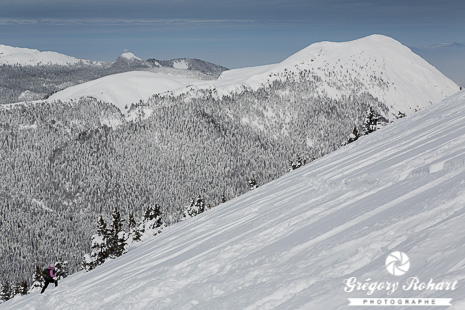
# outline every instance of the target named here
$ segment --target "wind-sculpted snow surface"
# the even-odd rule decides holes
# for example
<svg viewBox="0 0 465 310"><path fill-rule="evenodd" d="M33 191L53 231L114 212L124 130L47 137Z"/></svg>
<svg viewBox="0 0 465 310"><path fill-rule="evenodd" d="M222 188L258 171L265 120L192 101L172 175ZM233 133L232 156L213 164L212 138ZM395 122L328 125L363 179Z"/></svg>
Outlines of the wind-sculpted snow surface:
<svg viewBox="0 0 465 310"><path fill-rule="evenodd" d="M0 305L0 309L268 309L347 309L347 298L386 297L386 291L379 290L368 296L366 291L345 292L345 280L354 277L359 281L404 282L415 276L421 281L457 281L454 290L396 290L389 297L452 298L452 309L465 309L465 149L465 92L460 92L439 104L401 120L257 189L198 216L167 228L163 233L119 258L109 262L88 273L77 273L62 281L57 288L49 288L43 296L37 293L24 297L19 297ZM408 255L410 267L404 276L392 276L385 267L386 257L397 250Z"/></svg>

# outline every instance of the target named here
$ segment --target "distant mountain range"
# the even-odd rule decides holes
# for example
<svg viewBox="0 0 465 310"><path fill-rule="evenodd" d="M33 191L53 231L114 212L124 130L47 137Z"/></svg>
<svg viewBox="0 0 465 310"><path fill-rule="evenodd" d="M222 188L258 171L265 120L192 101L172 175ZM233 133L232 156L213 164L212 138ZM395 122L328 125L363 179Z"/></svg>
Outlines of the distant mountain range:
<svg viewBox="0 0 465 310"><path fill-rule="evenodd" d="M102 65L104 62L97 62L84 59L80 59L55 52L46 51L44 52L34 49L14 47L3 45L0 44L0 65L13 65L26 66L49 65L59 65L63 66L78 65Z"/></svg>
<svg viewBox="0 0 465 310"><path fill-rule="evenodd" d="M412 51L419 55L438 68L438 69L463 87L465 87L465 43L453 42L442 43L411 47Z"/></svg>
<svg viewBox="0 0 465 310"><path fill-rule="evenodd" d="M438 43L429 45L416 46L412 47L412 50L421 50L436 49L455 48L465 48L465 43L453 42L446 42L442 43Z"/></svg>
<svg viewBox="0 0 465 310"><path fill-rule="evenodd" d="M45 99L56 92L75 85L110 75L131 71L149 71L180 76L194 77L198 79L210 79L218 77L227 68L197 59L190 59L186 58L169 60L160 60L150 59L145 61L127 51L121 55L112 63L80 59L54 52L41 52L37 50L0 45L0 104Z"/></svg>
<svg viewBox="0 0 465 310"><path fill-rule="evenodd" d="M112 63L100 61L93 61L85 59L80 59L62 54L48 51L42 52L35 49L13 47L0 44L0 65L33 66L50 66L54 65L63 66L72 66L76 65L87 66L110 66L114 67L131 65L137 67L168 67L180 69L198 71L208 75L217 76L222 72L229 69L225 67L201 60L197 59L183 58L167 60L148 59L146 62L130 52L124 52Z"/></svg>

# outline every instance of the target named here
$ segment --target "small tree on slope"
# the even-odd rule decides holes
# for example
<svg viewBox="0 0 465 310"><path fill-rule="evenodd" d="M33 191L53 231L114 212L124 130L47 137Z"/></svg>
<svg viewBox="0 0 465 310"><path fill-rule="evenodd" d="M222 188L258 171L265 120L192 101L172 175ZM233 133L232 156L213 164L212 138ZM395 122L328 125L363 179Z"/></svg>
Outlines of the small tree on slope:
<svg viewBox="0 0 465 310"><path fill-rule="evenodd" d="M161 232L161 230L165 225L162 219L162 213L160 210L160 206L156 204L154 207L149 206L146 210L144 217L141 224L139 226L139 230L146 234L152 235L156 235Z"/></svg>
<svg viewBox="0 0 465 310"><path fill-rule="evenodd" d="M356 127L355 126L351 134L348 136L346 144L349 144L357 140L360 136L358 131Z"/></svg>
<svg viewBox="0 0 465 310"><path fill-rule="evenodd" d="M112 258L118 257L125 253L126 249L126 233L122 230L123 225L123 221L119 212L116 207L112 215L113 220L112 223L111 228L109 232L108 243L108 256Z"/></svg>
<svg viewBox="0 0 465 310"><path fill-rule="evenodd" d="M34 292L39 290L43 287L43 283L44 281L42 276L42 272L41 268L37 265L36 266L35 271L32 277L32 284L30 288L30 292Z"/></svg>
<svg viewBox="0 0 465 310"><path fill-rule="evenodd" d="M259 187L258 186L256 179L253 176L249 181L248 184L249 182L249 186L250 190L253 190Z"/></svg>
<svg viewBox="0 0 465 310"><path fill-rule="evenodd" d="M200 194L196 199L192 199L191 203L186 209L184 212L184 217L193 217L204 212L205 210L205 202L203 198L202 198Z"/></svg>
<svg viewBox="0 0 465 310"><path fill-rule="evenodd" d="M91 249L92 247L91 257L93 264L93 268L104 263L109 256L108 242L109 236L109 232L107 228L107 225L104 220L102 216L100 216L97 225L97 233L92 236L92 242Z"/></svg>
<svg viewBox="0 0 465 310"><path fill-rule="evenodd" d="M5 302L12 298L14 296L12 296L13 294L11 285L9 281L4 281L1 288L0 293L0 300L4 302Z"/></svg>
<svg viewBox="0 0 465 310"><path fill-rule="evenodd" d="M142 234L138 226L134 217L133 213L130 213L128 217L128 226L129 232L128 241L129 243L141 241Z"/></svg>
<svg viewBox="0 0 465 310"><path fill-rule="evenodd" d="M370 106L366 113L366 117L363 126L363 130L365 135L366 135L372 132L376 131L379 118L379 115L375 112L371 106Z"/></svg>

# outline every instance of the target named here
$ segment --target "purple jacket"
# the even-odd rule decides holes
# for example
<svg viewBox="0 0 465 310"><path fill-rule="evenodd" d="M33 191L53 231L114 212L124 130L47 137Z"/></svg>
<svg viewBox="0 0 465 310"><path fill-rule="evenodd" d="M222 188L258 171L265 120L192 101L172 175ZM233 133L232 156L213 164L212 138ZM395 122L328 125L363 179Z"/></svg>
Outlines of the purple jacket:
<svg viewBox="0 0 465 310"><path fill-rule="evenodd" d="M56 277L57 276L53 274L53 268L50 268L49 266L50 274L51 279L52 278Z"/></svg>

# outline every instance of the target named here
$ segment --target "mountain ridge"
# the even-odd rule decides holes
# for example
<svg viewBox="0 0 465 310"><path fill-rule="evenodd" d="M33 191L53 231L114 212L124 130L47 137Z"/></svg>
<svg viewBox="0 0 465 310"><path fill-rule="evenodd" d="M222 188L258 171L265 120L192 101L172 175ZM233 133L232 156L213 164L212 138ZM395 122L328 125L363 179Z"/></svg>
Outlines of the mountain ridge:
<svg viewBox="0 0 465 310"><path fill-rule="evenodd" d="M459 86L446 77L436 69L414 53L407 47L392 38L381 35L373 35L356 40L347 42L323 42L315 43L294 54L277 64L229 70L222 72L218 79L206 81L202 80L192 81L188 87L179 87L179 89L164 89L154 90L153 95L166 93L167 96L179 96L196 97L195 93L204 90L211 91L220 96L225 96L248 89L253 91L271 84L276 81L292 78L298 82L299 76L303 74L311 75L317 85L314 96L327 96L332 99L340 100L353 94L366 92L376 98L390 109L392 114L400 112L409 113L439 101L445 98L458 90ZM163 65L187 69L190 64L185 58L166 62L155 60L148 60L157 65ZM60 94L55 94L51 99L79 98L80 94L77 87L75 93L71 95L69 89L66 96L60 98ZM99 97L99 92L97 88L93 97ZM141 97L147 98L147 90ZM130 92L130 88L123 88ZM171 76L166 77L171 81Z"/></svg>
<svg viewBox="0 0 465 310"><path fill-rule="evenodd" d="M343 96L351 93L352 89L361 84L366 87L361 90L370 93L391 108L409 112L421 107L418 102L437 102L454 93L458 90L458 85L446 77L436 69L399 42L389 37L382 35L371 35L357 40L345 42L321 42L312 44L287 58L278 64L231 70L225 71L218 79L210 84L193 85L193 88L207 89L216 91L221 95L247 88L255 89L273 82L293 73L298 76L303 71L310 71L312 75L318 76L322 81L319 93L328 95L334 99L339 99ZM338 84L338 77L341 84L347 84L346 90ZM407 90L411 86L416 87L414 91Z"/></svg>

